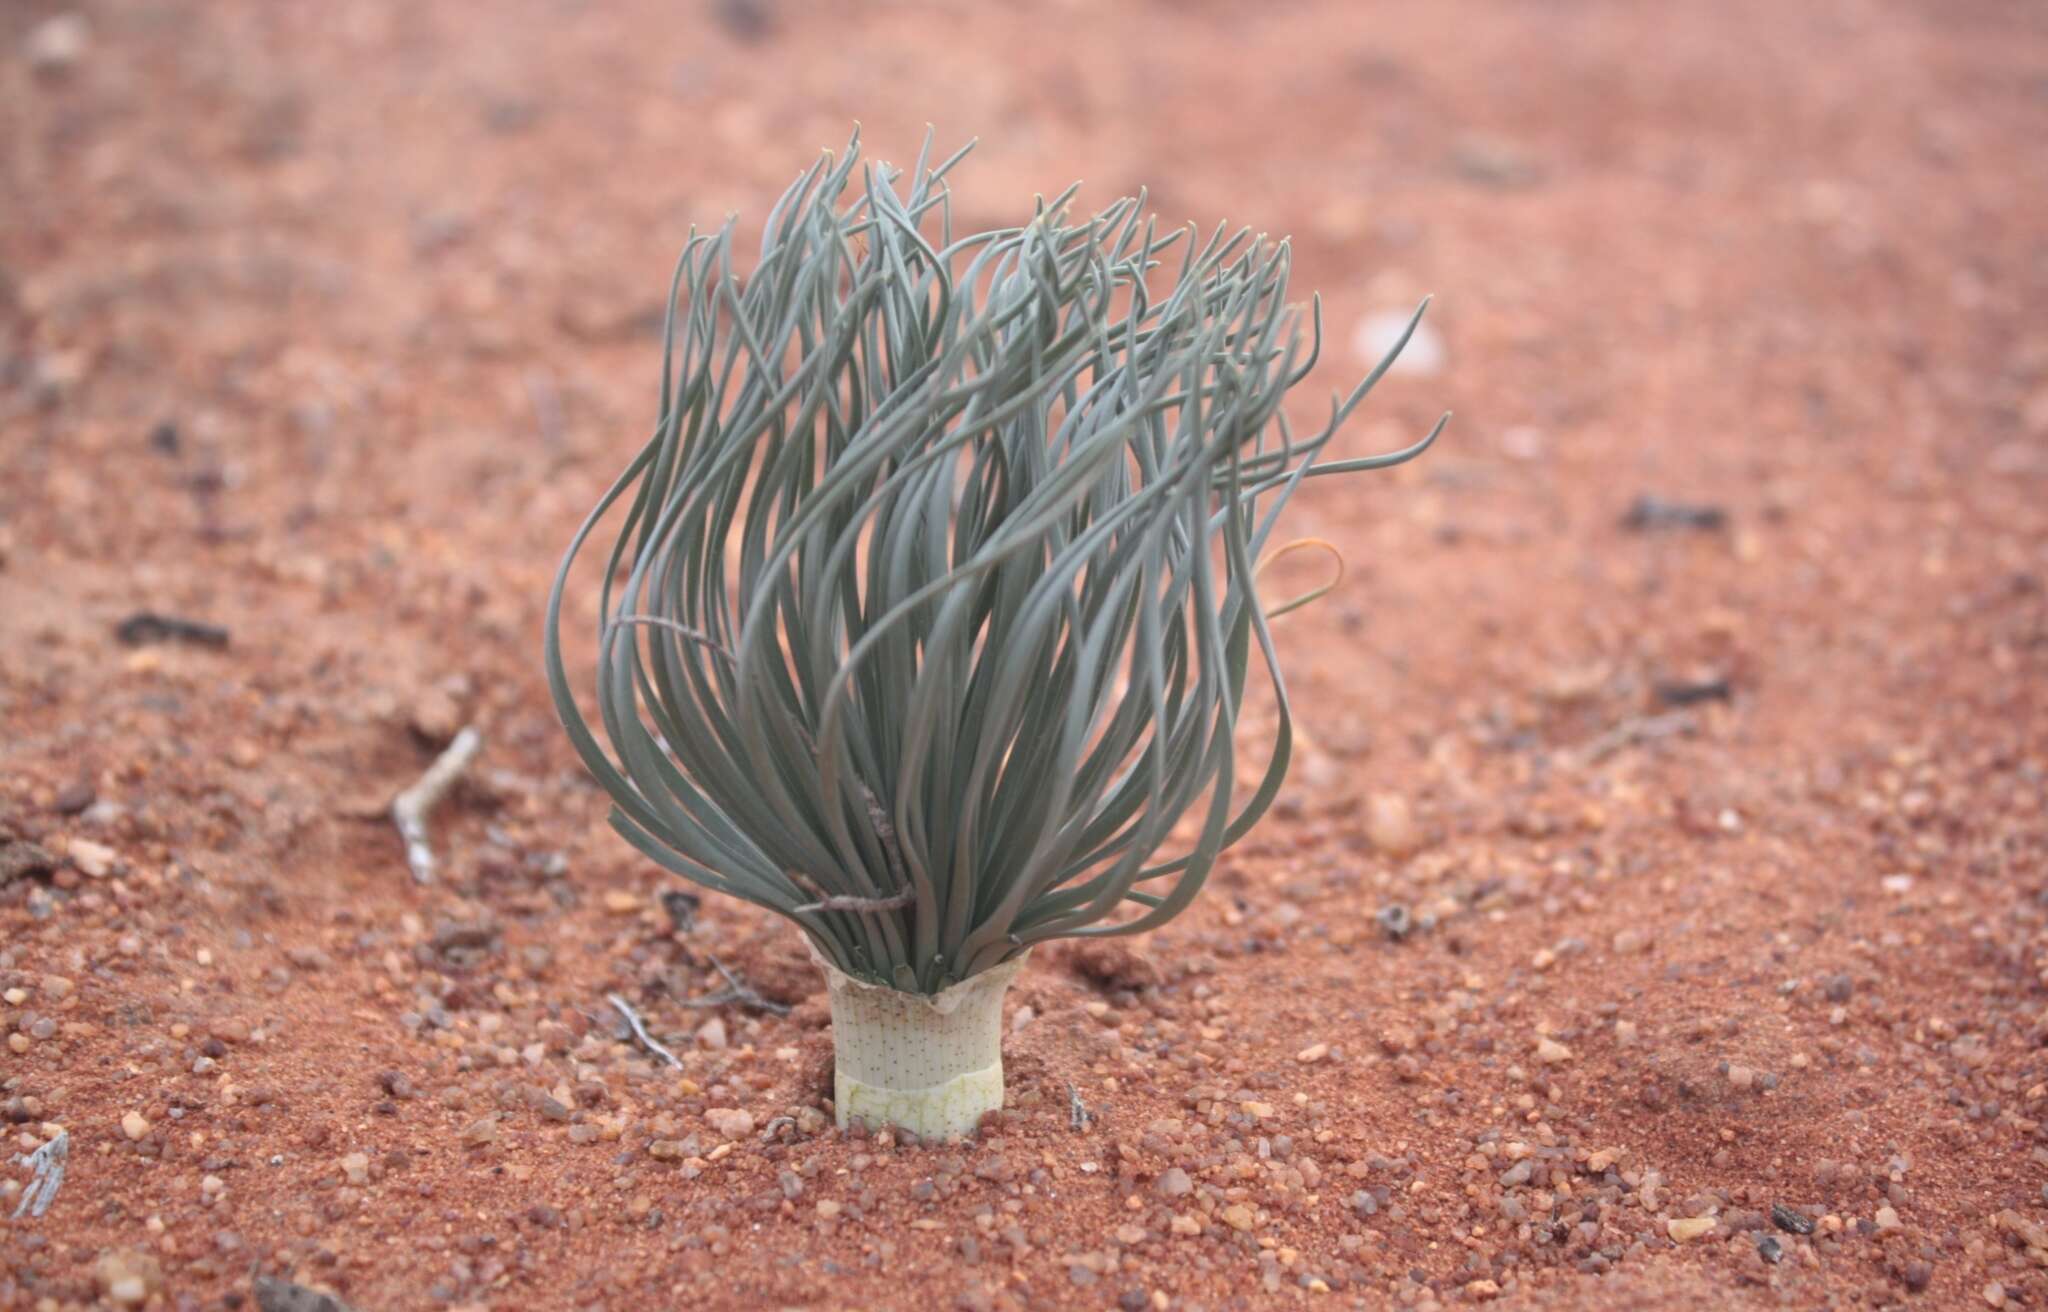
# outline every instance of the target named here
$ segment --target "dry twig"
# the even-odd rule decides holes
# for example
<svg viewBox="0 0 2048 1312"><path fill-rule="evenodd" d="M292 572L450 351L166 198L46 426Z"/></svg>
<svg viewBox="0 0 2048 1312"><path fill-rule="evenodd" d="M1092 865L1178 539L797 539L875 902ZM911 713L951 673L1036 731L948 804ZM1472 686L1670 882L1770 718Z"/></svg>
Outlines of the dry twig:
<svg viewBox="0 0 2048 1312"><path fill-rule="evenodd" d="M1696 727L1696 718L1689 712L1677 711L1659 715L1635 717L1616 725L1588 743L1576 753L1580 763L1587 765L1595 764L1625 747L1690 732Z"/></svg>
<svg viewBox="0 0 2048 1312"><path fill-rule="evenodd" d="M609 994L606 999L620 1014L633 1040L646 1051L671 1067L680 1069L682 1064L673 1052L652 1037L636 1011L627 1001L617 994Z"/></svg>
<svg viewBox="0 0 2048 1312"><path fill-rule="evenodd" d="M713 1008L731 1005L740 1005L778 1016L787 1016L791 1009L788 1005L772 1001L760 994L715 957L710 957L711 963L728 983L726 988L700 998L679 1000L679 1005L692 1008Z"/></svg>
<svg viewBox="0 0 2048 1312"><path fill-rule="evenodd" d="M1094 1119L1094 1115L1080 1097L1077 1087L1073 1083L1068 1083L1070 1129L1082 1132Z"/></svg>
<svg viewBox="0 0 2048 1312"><path fill-rule="evenodd" d="M69 1145L68 1131L60 1130L54 1138L44 1143L33 1152L15 1159L30 1167L33 1175L11 1219L42 1218L64 1181Z"/></svg>
<svg viewBox="0 0 2048 1312"><path fill-rule="evenodd" d="M391 815L406 846L406 857L416 883L425 885L434 883L436 861L426 830L426 817L445 793L465 771L481 748L482 739L478 730L472 726L462 729L417 782L400 794L392 803Z"/></svg>

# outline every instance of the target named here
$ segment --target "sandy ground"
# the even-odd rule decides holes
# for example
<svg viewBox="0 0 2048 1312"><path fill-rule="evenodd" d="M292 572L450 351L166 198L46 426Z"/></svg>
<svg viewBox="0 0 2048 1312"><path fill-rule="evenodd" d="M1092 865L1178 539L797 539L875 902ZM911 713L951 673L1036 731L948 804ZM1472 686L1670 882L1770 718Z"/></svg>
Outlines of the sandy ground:
<svg viewBox="0 0 2048 1312"><path fill-rule="evenodd" d="M259 1274L333 1290L357 1308L1247 1308L1277 1306L2039 1306L2048 1299L2048 750L2048 11L1990 0L1687 4L1018 3L91 5L82 26L40 0L0 12L0 1209L0 1310L140 1297L162 1308L254 1308ZM654 314L688 225L751 214L857 118L876 158L983 137L956 188L966 223L1002 224L1077 176L1097 202L1145 184L1166 219L1237 220L1296 235L1299 286L1323 292L1333 346L1300 399L1304 419L1360 372L1356 327L1432 291L1440 368L1391 377L1340 441L1347 454L1385 448L1458 411L1439 449L1394 475L1305 491L1293 522L1348 554L1345 588L1278 630L1309 745L1277 813L1223 864L1197 909L1124 956L1042 952L1013 993L1009 1111L979 1143L919 1148L824 1129L821 986L782 927L712 899L685 930L657 898L670 884L611 835L552 718L536 667L543 588L570 530L655 418ZM436 818L442 882L416 888L383 808L465 723L487 744ZM607 993L626 997L683 1056L673 1071L618 1040ZM62 1133L69 1171L52 1202L16 1161ZM141 610L220 625L225 646L131 630ZM723 965L791 1013L715 1004Z"/></svg>

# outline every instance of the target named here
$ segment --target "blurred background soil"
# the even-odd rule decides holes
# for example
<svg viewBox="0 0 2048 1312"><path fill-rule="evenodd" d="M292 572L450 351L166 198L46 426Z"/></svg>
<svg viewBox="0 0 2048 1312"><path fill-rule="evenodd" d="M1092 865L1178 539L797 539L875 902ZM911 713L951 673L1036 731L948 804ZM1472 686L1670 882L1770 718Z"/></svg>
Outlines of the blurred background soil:
<svg viewBox="0 0 2048 1312"><path fill-rule="evenodd" d="M810 3L20 3L0 11L0 1127L0 1308L259 1306L257 1275L335 1291L362 1312L401 1308L1558 1306L2038 1306L2048 1299L2048 747L2048 9L1988 0L1685 3ZM1338 544L1352 567L1340 592L1277 627L1305 745L1279 810L1223 863L1194 911L1127 951L1044 951L1012 994L1010 1110L977 1144L921 1148L822 1129L823 997L791 934L732 903L662 904L669 882L612 835L551 714L538 671L539 614L560 548L655 420L658 312L689 227L745 221L858 119L870 159L982 141L953 179L963 226L1010 224L1076 177L1089 207L1144 186L1161 217L1293 234L1299 292L1321 291L1330 341L1297 418L1361 374L1383 318L1434 294L1427 334L1336 443L1342 455L1399 446L1454 408L1438 449L1392 474L1306 488L1292 526ZM441 882L415 887L385 807L468 724L486 746L434 819ZM673 1070L618 1039L615 992L680 1054ZM52 1202L13 1159L64 1135L69 1174ZM130 625L144 611L223 631ZM1304 552L1275 588L1326 568ZM723 967L762 996L732 1004Z"/></svg>

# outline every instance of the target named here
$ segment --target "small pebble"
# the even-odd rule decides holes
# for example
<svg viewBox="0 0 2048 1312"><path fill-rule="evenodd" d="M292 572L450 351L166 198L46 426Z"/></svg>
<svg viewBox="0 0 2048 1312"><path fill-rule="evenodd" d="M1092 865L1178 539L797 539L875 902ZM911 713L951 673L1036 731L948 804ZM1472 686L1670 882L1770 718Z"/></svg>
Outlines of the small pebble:
<svg viewBox="0 0 2048 1312"><path fill-rule="evenodd" d="M258 1312L353 1312L352 1308L330 1293L267 1275L257 1275L253 1283Z"/></svg>
<svg viewBox="0 0 2048 1312"><path fill-rule="evenodd" d="M129 1111L120 1119L121 1130L130 1141L139 1141L147 1135L151 1128L151 1123L139 1112Z"/></svg>
<svg viewBox="0 0 2048 1312"><path fill-rule="evenodd" d="M119 854L107 845L84 839L73 839L69 844L68 850L71 861L82 873L92 878L103 878L111 872Z"/></svg>
<svg viewBox="0 0 2048 1312"><path fill-rule="evenodd" d="M1714 1231L1717 1225L1716 1219L1711 1217L1676 1218L1667 1223L1667 1232L1674 1241L1683 1244L1702 1237Z"/></svg>
<svg viewBox="0 0 2048 1312"><path fill-rule="evenodd" d="M160 1265L154 1257L134 1250L114 1249L103 1252L93 1264L94 1281L108 1302L121 1307L140 1307L163 1286L163 1277Z"/></svg>
<svg viewBox="0 0 2048 1312"><path fill-rule="evenodd" d="M1406 799L1396 794L1373 794L1368 800L1364 834L1373 847L1386 856L1400 858L1413 854L1422 844L1421 834Z"/></svg>
<svg viewBox="0 0 2048 1312"><path fill-rule="evenodd" d="M1781 1230L1798 1235L1811 1235L1815 1228L1814 1221L1809 1217L1782 1204L1774 1203L1770 1210L1771 1222Z"/></svg>
<svg viewBox="0 0 2048 1312"><path fill-rule="evenodd" d="M66 12L46 19L31 29L23 47L23 53L31 67L39 73L54 74L66 72L79 63L88 51L91 41L91 29L85 18L76 12Z"/></svg>
<svg viewBox="0 0 2048 1312"><path fill-rule="evenodd" d="M1756 1243L1757 1252L1767 1262L1775 1265L1780 1262L1783 1254L1782 1242L1770 1233L1758 1236Z"/></svg>
<svg viewBox="0 0 2048 1312"><path fill-rule="evenodd" d="M727 1139L740 1139L753 1133L755 1126L754 1117L746 1110L725 1108L711 1108L704 1112L705 1122Z"/></svg>
<svg viewBox="0 0 2048 1312"><path fill-rule="evenodd" d="M1361 362L1375 367L1400 342L1414 316L1412 311L1387 311L1368 316L1358 324L1353 337L1354 351ZM1389 372L1420 377L1434 376L1444 370L1446 353L1442 338L1431 323L1426 320L1416 325L1403 350L1390 367Z"/></svg>

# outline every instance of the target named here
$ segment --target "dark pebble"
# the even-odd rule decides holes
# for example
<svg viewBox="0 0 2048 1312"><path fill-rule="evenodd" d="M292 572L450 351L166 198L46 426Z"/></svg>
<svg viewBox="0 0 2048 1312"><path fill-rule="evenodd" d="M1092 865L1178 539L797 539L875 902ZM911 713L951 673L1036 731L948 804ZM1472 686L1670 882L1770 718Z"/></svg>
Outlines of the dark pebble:
<svg viewBox="0 0 2048 1312"><path fill-rule="evenodd" d="M91 806L96 799L96 792L90 783L80 782L67 787L58 793L53 803L53 808L59 815L70 816L77 815Z"/></svg>
<svg viewBox="0 0 2048 1312"><path fill-rule="evenodd" d="M1624 527L1639 531L1663 529L1715 530L1725 526L1728 519L1727 510L1718 505L1667 500L1650 494L1642 494L1632 502L1622 521Z"/></svg>
<svg viewBox="0 0 2048 1312"><path fill-rule="evenodd" d="M1381 908L1374 917L1380 929L1391 941L1401 941L1411 933L1413 928L1413 918L1405 904L1391 903Z"/></svg>
<svg viewBox="0 0 2048 1312"><path fill-rule="evenodd" d="M670 920L673 932L687 934L693 929L698 912L701 906L701 899L698 895L682 890L665 890L658 895L660 903Z"/></svg>
<svg viewBox="0 0 2048 1312"><path fill-rule="evenodd" d="M1783 1253L1782 1243L1774 1236L1766 1234L1758 1237L1756 1244L1759 1255L1767 1262L1775 1265L1781 1260Z"/></svg>
<svg viewBox="0 0 2048 1312"><path fill-rule="evenodd" d="M1711 701L1732 701L1732 684L1725 676L1700 679L1659 681L1654 687L1654 694L1661 703L1670 706L1684 707Z"/></svg>
<svg viewBox="0 0 2048 1312"><path fill-rule="evenodd" d="M175 641L213 648L225 648L230 640L229 630L220 626L184 618L144 611L130 615L116 626L115 636L123 645L136 646Z"/></svg>
<svg viewBox="0 0 2048 1312"><path fill-rule="evenodd" d="M25 841L0 841L0 888L21 877L52 872L58 864L55 856L36 843Z"/></svg>
<svg viewBox="0 0 2048 1312"><path fill-rule="evenodd" d="M1780 1230L1797 1235L1809 1235L1814 1232L1815 1224L1811 1218L1784 1205L1774 1203L1771 1208L1771 1220Z"/></svg>

